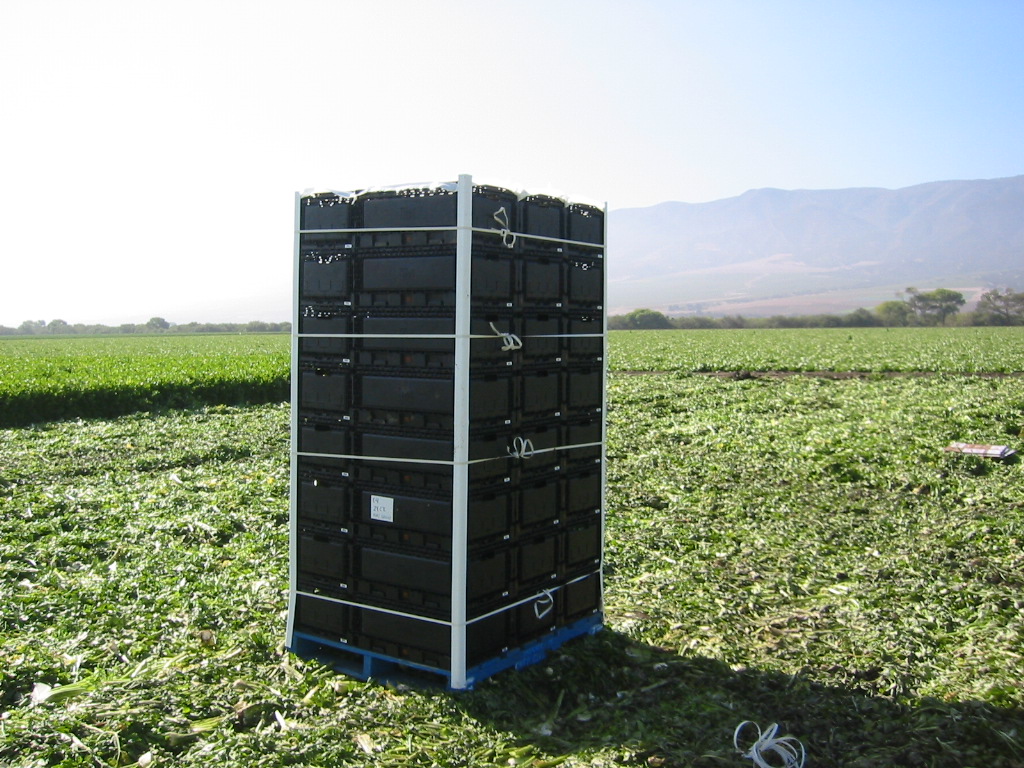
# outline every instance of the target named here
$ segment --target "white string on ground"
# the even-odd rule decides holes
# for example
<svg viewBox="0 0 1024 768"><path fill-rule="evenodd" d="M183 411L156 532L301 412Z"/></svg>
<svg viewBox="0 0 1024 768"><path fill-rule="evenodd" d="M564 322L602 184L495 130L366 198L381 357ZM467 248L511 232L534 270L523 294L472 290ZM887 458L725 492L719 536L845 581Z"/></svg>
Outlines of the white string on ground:
<svg viewBox="0 0 1024 768"><path fill-rule="evenodd" d="M768 726L763 733L758 725L750 721L742 721L734 731L734 747L740 752L744 758L752 760L756 768L803 768L806 756L803 744L793 736L776 737L779 725L774 723ZM751 724L757 731L758 737L746 752L739 745L739 739L742 729ZM767 756L774 754L783 761L781 766L767 762Z"/></svg>

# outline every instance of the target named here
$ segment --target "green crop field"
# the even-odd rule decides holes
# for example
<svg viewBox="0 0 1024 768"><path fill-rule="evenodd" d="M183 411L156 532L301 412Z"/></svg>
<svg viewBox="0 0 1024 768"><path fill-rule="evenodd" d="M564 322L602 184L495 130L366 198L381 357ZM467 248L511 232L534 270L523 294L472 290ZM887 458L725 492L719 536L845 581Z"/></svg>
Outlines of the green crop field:
<svg viewBox="0 0 1024 768"><path fill-rule="evenodd" d="M110 418L30 419L0 431L0 766L533 766L751 767L733 747L733 730L746 719L797 737L807 750L807 766L896 766L1014 768L1024 765L1024 489L1020 464L945 453L951 440L1023 446L1024 394L1016 333L970 336L951 329L919 336L907 329L886 352L873 349L876 331L615 333L609 342L612 365L624 371L661 370L669 375L614 373L609 378L608 490L605 564L607 629L569 645L538 666L502 673L467 693L404 689L355 681L283 650L287 588L288 406L280 400L249 406L217 404L215 391L179 404ZM30 378L14 363L40 353L10 352L36 343L3 341L2 399ZM757 370L918 371L914 376L759 376ZM168 357L205 370L218 355L183 341ZM254 368L287 365L287 339L251 353ZM111 356L125 361L143 354L105 338ZM752 375L688 375L691 370L751 371ZM826 358L827 339L848 350ZM248 337L230 338L242 360Z"/></svg>
<svg viewBox="0 0 1024 768"><path fill-rule="evenodd" d="M614 332L610 334L610 368L617 371L633 370L692 372L738 371L909 372L915 371L965 373L1024 371L1024 329L1019 327L999 328L916 328L801 329Z"/></svg>
<svg viewBox="0 0 1024 768"><path fill-rule="evenodd" d="M134 411L193 406L208 402L234 404L279 401L288 398L289 339L287 335L118 336L47 338L0 338L0 427L55 419L120 415Z"/></svg>

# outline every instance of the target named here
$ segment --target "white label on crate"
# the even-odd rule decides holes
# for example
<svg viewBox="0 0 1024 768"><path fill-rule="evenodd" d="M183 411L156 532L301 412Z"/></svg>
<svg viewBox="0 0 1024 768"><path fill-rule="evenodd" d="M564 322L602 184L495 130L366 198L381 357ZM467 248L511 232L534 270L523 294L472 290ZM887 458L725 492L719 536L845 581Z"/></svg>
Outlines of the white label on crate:
<svg viewBox="0 0 1024 768"><path fill-rule="evenodd" d="M394 499L391 497L371 495L370 515L373 520L388 522L394 522Z"/></svg>

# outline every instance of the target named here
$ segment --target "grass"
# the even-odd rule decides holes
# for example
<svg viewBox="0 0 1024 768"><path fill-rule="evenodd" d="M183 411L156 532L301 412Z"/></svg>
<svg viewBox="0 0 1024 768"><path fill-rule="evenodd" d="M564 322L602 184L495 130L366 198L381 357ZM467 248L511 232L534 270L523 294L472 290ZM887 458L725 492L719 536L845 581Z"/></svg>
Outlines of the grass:
<svg viewBox="0 0 1024 768"><path fill-rule="evenodd" d="M964 766L1010 768L1024 764L1024 505L1019 465L943 453L952 439L1018 445L1024 422L1024 398L1015 379L939 375L902 378L716 378L681 374L611 377L606 558L607 631L565 647L541 665L499 675L465 694L388 687L352 680L283 651L287 581L287 405L219 406L103 420L73 420L0 431L0 763L16 766L364 766L750 766L733 749L732 732L741 721L775 722L805 744L809 766Z"/></svg>

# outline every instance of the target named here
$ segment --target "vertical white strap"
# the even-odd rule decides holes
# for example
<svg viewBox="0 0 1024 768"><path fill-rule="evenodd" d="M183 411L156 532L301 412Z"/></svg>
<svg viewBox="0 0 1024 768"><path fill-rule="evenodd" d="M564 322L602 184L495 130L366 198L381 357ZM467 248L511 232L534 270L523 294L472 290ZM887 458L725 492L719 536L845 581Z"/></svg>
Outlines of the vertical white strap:
<svg viewBox="0 0 1024 768"><path fill-rule="evenodd" d="M453 458L451 624L451 673L450 684L453 689L467 688L467 658L466 627L467 615L468 523L469 395L471 310L472 182L470 175L459 175L457 191L455 344L454 379L454 445Z"/></svg>

